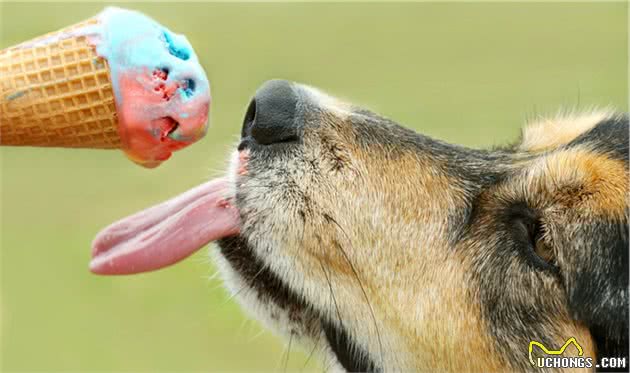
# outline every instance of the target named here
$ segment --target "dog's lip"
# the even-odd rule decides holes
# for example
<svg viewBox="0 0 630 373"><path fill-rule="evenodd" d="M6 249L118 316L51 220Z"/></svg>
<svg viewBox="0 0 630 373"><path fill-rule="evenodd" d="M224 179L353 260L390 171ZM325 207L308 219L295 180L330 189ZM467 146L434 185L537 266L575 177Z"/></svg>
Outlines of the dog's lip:
<svg viewBox="0 0 630 373"><path fill-rule="evenodd" d="M238 145L237 150L240 152L244 151L251 147L253 143L253 139L252 138L248 136L241 139L240 143Z"/></svg>
<svg viewBox="0 0 630 373"><path fill-rule="evenodd" d="M251 136L242 137L237 147L237 151L254 150L263 152L266 151L275 151L284 148L294 146L297 144L302 144L302 140L298 137L293 137L289 138L285 141L268 144L260 144L255 141Z"/></svg>

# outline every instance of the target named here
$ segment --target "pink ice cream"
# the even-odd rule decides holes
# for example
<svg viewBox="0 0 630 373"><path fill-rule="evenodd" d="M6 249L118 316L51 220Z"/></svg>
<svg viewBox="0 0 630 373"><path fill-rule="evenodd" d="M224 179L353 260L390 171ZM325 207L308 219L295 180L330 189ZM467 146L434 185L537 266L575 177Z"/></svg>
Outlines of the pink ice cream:
<svg viewBox="0 0 630 373"><path fill-rule="evenodd" d="M19 45L23 48L32 48L68 38L83 36L95 47L97 54L107 60L115 100L119 134L122 142L122 149L131 160L145 167L154 168L171 156L173 152L189 145L202 138L207 130L208 114L211 100L209 82L190 43L183 35L175 34L152 19L138 12L113 7L109 7L95 17L97 22L56 33ZM93 64L102 64L102 60L94 59Z"/></svg>
<svg viewBox="0 0 630 373"><path fill-rule="evenodd" d="M172 152L194 143L205 135L211 98L209 83L194 51L187 39L181 35L175 34L148 17L138 12L116 8L107 8L97 16L99 24L82 31L96 47L97 53L107 59L110 69L119 123L119 131L126 155L133 161L146 167L155 167L171 156Z"/></svg>

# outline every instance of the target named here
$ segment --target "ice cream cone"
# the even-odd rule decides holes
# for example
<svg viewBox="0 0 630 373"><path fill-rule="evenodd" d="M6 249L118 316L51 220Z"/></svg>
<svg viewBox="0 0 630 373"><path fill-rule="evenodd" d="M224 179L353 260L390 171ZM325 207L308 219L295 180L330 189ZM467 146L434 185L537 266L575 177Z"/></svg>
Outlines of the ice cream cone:
<svg viewBox="0 0 630 373"><path fill-rule="evenodd" d="M172 153L193 143L205 135L210 101L209 83L192 47L183 35L175 34L150 18L138 12L116 8L107 8L94 18L0 51L0 145L114 149L121 149L133 161L146 167L155 167L170 157Z"/></svg>
<svg viewBox="0 0 630 373"><path fill-rule="evenodd" d="M0 51L0 139L1 145L91 148L121 148L121 143L113 91L107 59L99 56L85 35L70 36L76 31L98 23L95 18L81 23L37 38L10 48Z"/></svg>

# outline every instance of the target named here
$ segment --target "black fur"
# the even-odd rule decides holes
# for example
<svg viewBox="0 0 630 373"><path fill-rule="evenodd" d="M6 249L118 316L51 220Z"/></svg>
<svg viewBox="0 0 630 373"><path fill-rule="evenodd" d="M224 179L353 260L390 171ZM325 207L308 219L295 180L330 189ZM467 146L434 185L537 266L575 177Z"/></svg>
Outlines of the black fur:
<svg viewBox="0 0 630 373"><path fill-rule="evenodd" d="M628 278L629 274L628 269L628 225L623 222L598 222L590 226L584 227L584 236L590 238L579 247L575 247L575 251L583 251L589 255L577 255L570 269L565 272L565 281L569 298L569 307L574 317L583 322L588 326L597 344L598 356L603 357L625 357L628 362Z"/></svg>
<svg viewBox="0 0 630 373"><path fill-rule="evenodd" d="M587 144L592 146L594 150L609 155L614 158L622 160L628 165L630 148L628 130L629 132L629 116L626 114L611 117L598 124L590 130L575 139L566 146L569 147L582 144Z"/></svg>
<svg viewBox="0 0 630 373"><path fill-rule="evenodd" d="M518 171L495 174L494 180L484 184L481 179L472 177L480 192L472 197L459 239L485 243L480 252L465 252L466 256L474 258L471 280L478 283L478 293L472 295L479 299L482 315L487 319L490 331L496 341L496 347L508 361L526 370L530 368L519 354L507 347L510 340L525 348L530 340L535 339L546 345L554 346L547 336L561 332L554 323L553 315L557 311L547 302L554 291L539 288L543 277L553 276L567 298L567 307L571 317L587 326L595 340L598 357L625 357L628 364L628 336L629 332L628 317L628 282L629 272L628 211L624 220L615 221L604 216L582 216L581 212L565 218L578 230L569 230L559 226L561 240L555 242L557 249L564 253L563 263L547 263L534 252L528 226L539 224L540 214L523 200L510 200L494 194L501 185L510 181ZM604 121L556 151L579 145L586 145L596 153L606 154L628 165L628 116L618 116ZM516 290L504 282L505 277L520 285ZM492 161L485 165L485 172L493 167ZM533 303L526 297L537 297ZM627 367L615 371L629 371ZM484 167L479 167L479 172L484 172ZM612 371L601 368L597 371ZM531 191L522 191L527 195Z"/></svg>

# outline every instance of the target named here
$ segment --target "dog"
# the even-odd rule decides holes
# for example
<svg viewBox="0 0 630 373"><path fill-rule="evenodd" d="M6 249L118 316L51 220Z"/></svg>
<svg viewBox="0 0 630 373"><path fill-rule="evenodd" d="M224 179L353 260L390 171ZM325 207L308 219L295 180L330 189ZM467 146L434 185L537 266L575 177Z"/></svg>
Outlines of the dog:
<svg viewBox="0 0 630 373"><path fill-rule="evenodd" d="M321 357L328 368L349 371L425 371L429 372L550 371L577 368L595 370L628 369L628 202L629 116L608 111L561 115L527 125L516 144L489 150L476 150L431 139L369 111L338 100L308 86L281 80L268 81L257 91L246 112L239 144L221 188L223 205L236 219L209 238L219 244L213 255L228 288L244 308L266 326ZM592 359L581 365L535 365L538 358L548 356L539 346L555 351L568 342L563 357ZM624 359L626 366L606 365L607 358Z"/></svg>

